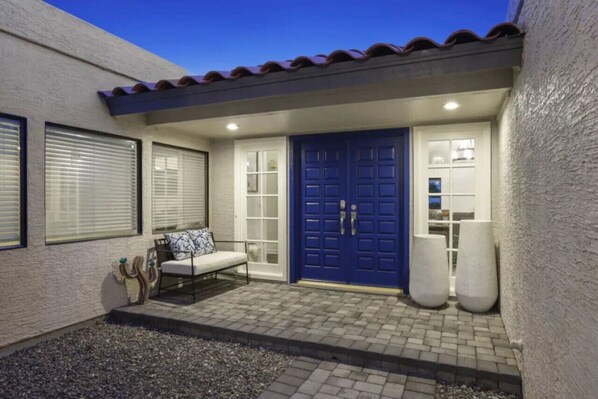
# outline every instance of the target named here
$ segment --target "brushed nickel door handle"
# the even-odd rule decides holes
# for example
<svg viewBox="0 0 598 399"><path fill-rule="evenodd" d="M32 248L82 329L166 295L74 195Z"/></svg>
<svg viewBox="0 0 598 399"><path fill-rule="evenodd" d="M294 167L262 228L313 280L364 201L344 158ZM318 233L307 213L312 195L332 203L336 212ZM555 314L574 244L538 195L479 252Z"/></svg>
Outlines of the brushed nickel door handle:
<svg viewBox="0 0 598 399"><path fill-rule="evenodd" d="M351 211L351 235L354 236L355 236L357 232L355 223L357 218L357 212L355 211Z"/></svg>

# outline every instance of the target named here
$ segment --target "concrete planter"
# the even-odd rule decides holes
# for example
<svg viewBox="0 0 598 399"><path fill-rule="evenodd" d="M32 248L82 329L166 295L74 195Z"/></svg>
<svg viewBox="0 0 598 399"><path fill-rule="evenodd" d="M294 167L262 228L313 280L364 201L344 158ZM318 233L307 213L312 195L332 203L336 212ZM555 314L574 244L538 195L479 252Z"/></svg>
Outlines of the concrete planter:
<svg viewBox="0 0 598 399"><path fill-rule="evenodd" d="M410 294L413 300L422 306L436 308L445 304L449 296L449 275L447 259L447 255L446 238L441 235L427 235L415 235L413 241L413 253L410 274L410 282L409 284Z"/></svg>
<svg viewBox="0 0 598 399"><path fill-rule="evenodd" d="M492 226L492 221L476 220L464 220L460 224L459 250L457 264L455 293L462 307L472 312L485 312L491 309L498 297L498 282Z"/></svg>

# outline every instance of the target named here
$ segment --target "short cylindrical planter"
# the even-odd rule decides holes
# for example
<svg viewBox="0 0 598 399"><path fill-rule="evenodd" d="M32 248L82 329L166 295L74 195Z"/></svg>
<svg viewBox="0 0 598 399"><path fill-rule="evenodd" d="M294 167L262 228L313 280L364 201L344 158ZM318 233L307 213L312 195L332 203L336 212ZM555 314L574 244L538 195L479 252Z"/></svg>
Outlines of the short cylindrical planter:
<svg viewBox="0 0 598 399"><path fill-rule="evenodd" d="M413 241L413 252L410 273L410 277L409 288L412 299L421 306L433 308L439 307L447 302L449 295L449 274L448 270L446 236L438 235L421 234L423 235L415 235Z"/></svg>
<svg viewBox="0 0 598 399"><path fill-rule="evenodd" d="M463 308L472 312L486 312L492 308L498 298L498 282L494 244L492 226L492 222L487 220L465 220L460 222L458 252L455 291L458 300Z"/></svg>

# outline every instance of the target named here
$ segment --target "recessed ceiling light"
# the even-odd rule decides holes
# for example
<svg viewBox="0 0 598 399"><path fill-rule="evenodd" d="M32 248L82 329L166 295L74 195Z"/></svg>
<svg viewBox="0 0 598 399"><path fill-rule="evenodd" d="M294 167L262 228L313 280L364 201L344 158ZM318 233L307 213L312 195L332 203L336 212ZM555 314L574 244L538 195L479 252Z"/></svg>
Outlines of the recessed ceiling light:
<svg viewBox="0 0 598 399"><path fill-rule="evenodd" d="M444 108L447 110L454 110L458 108L459 108L460 105L456 102L452 101L444 104Z"/></svg>
<svg viewBox="0 0 598 399"><path fill-rule="evenodd" d="M227 129L231 131L235 131L239 129L239 125L235 123L229 123L226 127Z"/></svg>

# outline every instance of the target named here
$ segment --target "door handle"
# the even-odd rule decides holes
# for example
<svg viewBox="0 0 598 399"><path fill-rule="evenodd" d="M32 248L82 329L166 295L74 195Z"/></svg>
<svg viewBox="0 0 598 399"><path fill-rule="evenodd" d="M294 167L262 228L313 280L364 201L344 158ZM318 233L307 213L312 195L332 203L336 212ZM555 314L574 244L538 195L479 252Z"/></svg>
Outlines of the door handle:
<svg viewBox="0 0 598 399"><path fill-rule="evenodd" d="M351 213L351 234L352 236L356 235L356 227L355 223L357 218L357 212L354 210L352 210Z"/></svg>
<svg viewBox="0 0 598 399"><path fill-rule="evenodd" d="M341 235L345 235L345 226L346 214L345 207L346 209L346 204L345 200L341 200L340 203L340 216L339 220L340 226L340 233Z"/></svg>

